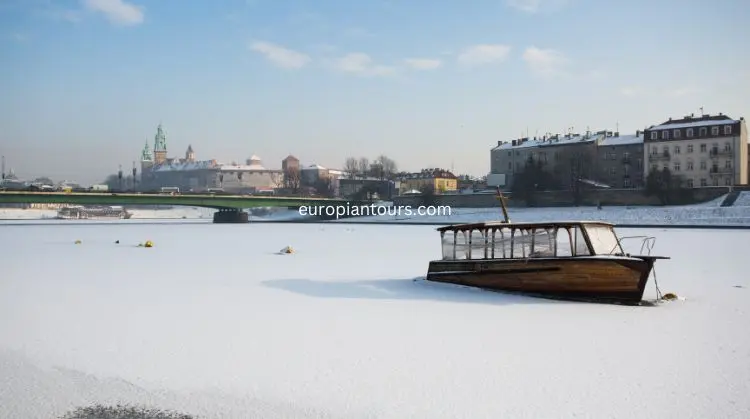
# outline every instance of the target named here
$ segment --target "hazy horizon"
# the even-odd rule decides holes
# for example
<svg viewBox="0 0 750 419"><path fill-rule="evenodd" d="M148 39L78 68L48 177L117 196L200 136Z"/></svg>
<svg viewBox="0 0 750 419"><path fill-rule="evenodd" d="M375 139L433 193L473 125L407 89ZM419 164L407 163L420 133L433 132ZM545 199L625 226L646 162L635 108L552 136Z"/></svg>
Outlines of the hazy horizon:
<svg viewBox="0 0 750 419"><path fill-rule="evenodd" d="M307 165L341 168L347 156L391 156L402 170L453 166L455 172L484 176L489 170L489 151L498 141L553 132L617 129L625 134L689 113L724 113L734 118L746 117L748 88L746 40L750 39L749 12L740 1L720 0L710 5L698 1L478 0L470 3L381 0L357 3L338 0L303 1L237 0L167 2L152 0L1 0L0 5L0 74L4 94L0 96L0 153L6 157L6 167L24 179L41 176L97 184L121 165L127 175L146 141L152 146L157 124L164 124L170 156L182 156L190 144L199 159L215 158L222 162L241 161L256 153L267 167L280 168L280 160L291 153Z"/></svg>

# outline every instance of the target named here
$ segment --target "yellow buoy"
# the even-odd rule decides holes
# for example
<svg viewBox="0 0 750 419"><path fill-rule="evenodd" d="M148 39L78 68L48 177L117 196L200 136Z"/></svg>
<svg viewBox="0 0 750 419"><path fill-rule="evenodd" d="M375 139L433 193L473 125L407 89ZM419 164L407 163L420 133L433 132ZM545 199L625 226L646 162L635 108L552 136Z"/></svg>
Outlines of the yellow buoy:
<svg viewBox="0 0 750 419"><path fill-rule="evenodd" d="M145 242L144 247L150 248L153 247L153 242L149 240Z"/></svg>
<svg viewBox="0 0 750 419"><path fill-rule="evenodd" d="M81 244L83 242L81 240L77 240L73 243L77 244Z"/></svg>

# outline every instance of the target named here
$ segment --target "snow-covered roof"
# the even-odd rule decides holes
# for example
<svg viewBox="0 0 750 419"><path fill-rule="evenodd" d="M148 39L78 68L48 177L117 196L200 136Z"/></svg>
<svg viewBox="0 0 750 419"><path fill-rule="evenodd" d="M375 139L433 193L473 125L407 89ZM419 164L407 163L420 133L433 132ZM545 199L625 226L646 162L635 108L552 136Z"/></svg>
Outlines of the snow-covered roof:
<svg viewBox="0 0 750 419"><path fill-rule="evenodd" d="M673 124L667 123L651 127L646 129L651 131L656 130L676 129L685 128L698 127L719 126L735 124L741 121L729 119L723 120L699 120L699 119L693 122L681 123L675 123Z"/></svg>
<svg viewBox="0 0 750 419"><path fill-rule="evenodd" d="M171 171L179 171L202 170L216 168L217 164L215 160L204 160L202 161L173 161L170 163L164 163L156 166L151 170L160 172Z"/></svg>
<svg viewBox="0 0 750 419"><path fill-rule="evenodd" d="M280 171L276 170L268 169L261 165L257 164L243 165L239 164L233 164L225 165L227 164L222 164L217 168L221 171L232 171L251 172L256 171L254 172L273 171Z"/></svg>
<svg viewBox="0 0 750 419"><path fill-rule="evenodd" d="M632 134L630 135L621 135L616 137L614 136L604 138L599 144L601 146L617 146L626 145L643 144L643 135Z"/></svg>
<svg viewBox="0 0 750 419"><path fill-rule="evenodd" d="M247 160L252 161L256 161L260 162L261 160L257 155L253 155Z"/></svg>
<svg viewBox="0 0 750 419"><path fill-rule="evenodd" d="M512 142L506 142L495 147L491 150L497 150L527 148L563 145L586 142L592 142L606 137L606 133L593 133L589 135L572 134L574 135L560 135L548 137L544 137L533 139L529 139L519 144L513 145Z"/></svg>
<svg viewBox="0 0 750 419"><path fill-rule="evenodd" d="M313 164L309 166L302 169L303 170L328 170L324 167L316 164Z"/></svg>

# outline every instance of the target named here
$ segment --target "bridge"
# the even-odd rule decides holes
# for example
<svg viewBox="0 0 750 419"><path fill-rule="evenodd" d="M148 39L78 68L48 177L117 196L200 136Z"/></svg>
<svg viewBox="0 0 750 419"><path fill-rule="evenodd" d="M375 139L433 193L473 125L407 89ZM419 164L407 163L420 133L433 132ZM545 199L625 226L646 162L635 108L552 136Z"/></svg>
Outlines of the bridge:
<svg viewBox="0 0 750 419"><path fill-rule="evenodd" d="M12 203L17 204L45 204L100 205L173 205L212 208L218 210L214 215L214 223L248 223L248 213L241 210L248 208L261 207L300 207L305 206L316 207L321 206L344 207L370 205L370 202L360 202L337 199L258 196L179 194L175 195L165 194L108 193L29 192L13 191L0 191L0 204Z"/></svg>

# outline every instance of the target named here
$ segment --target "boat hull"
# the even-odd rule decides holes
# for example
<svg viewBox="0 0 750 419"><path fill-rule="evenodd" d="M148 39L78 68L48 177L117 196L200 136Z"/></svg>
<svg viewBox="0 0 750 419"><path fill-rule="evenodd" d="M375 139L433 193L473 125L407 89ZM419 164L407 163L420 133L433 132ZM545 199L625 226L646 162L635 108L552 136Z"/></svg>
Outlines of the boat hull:
<svg viewBox="0 0 750 419"><path fill-rule="evenodd" d="M528 259L439 260L430 262L426 280L474 287L492 290L530 294L550 298L607 302L626 304L638 304L641 300L655 260L649 257L598 257L548 258Z"/></svg>

